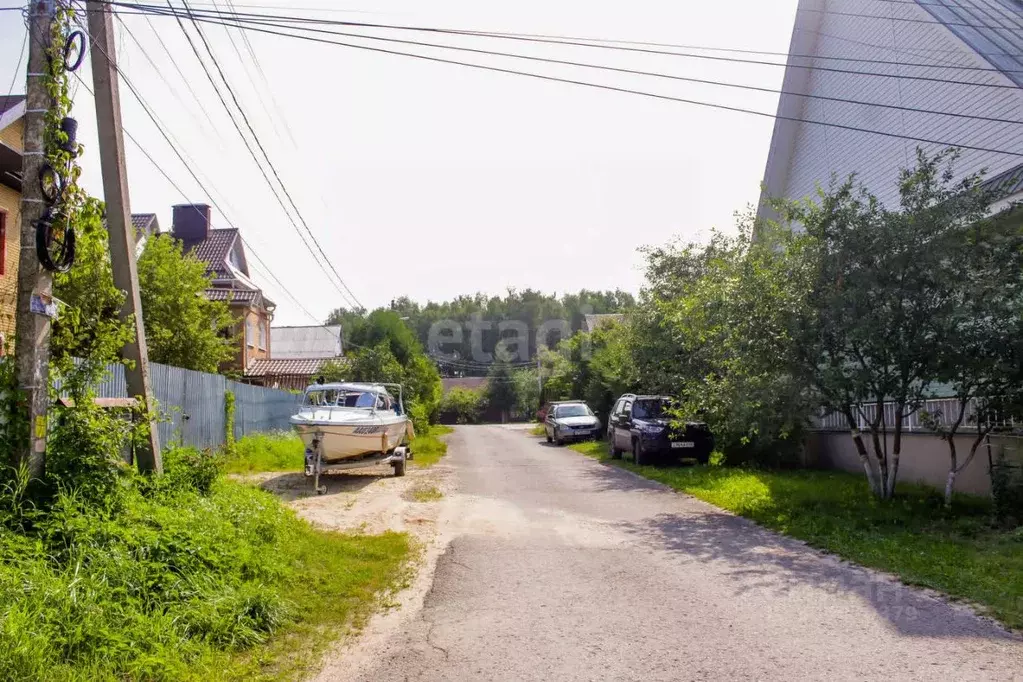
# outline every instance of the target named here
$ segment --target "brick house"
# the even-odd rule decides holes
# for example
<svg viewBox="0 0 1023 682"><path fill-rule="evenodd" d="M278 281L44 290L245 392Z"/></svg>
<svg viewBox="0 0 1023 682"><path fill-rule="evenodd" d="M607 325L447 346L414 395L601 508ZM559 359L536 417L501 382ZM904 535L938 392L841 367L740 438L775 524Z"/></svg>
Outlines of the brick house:
<svg viewBox="0 0 1023 682"><path fill-rule="evenodd" d="M244 378L246 382L275 388L301 390L315 382L324 363L338 360L343 357L343 335L341 325L316 325L312 326L283 326L271 328L273 354L270 358L251 361L246 365Z"/></svg>
<svg viewBox="0 0 1023 682"><path fill-rule="evenodd" d="M271 348L270 323L276 306L250 278L244 246L238 230L234 228L211 228L211 207L204 204L186 204L173 206L171 235L182 242L184 250L207 264L207 274L213 278L212 286L205 292L209 299L227 301L236 322L234 326L224 332L239 340L235 358L221 369L241 374L253 361L270 358Z"/></svg>
<svg viewBox="0 0 1023 682"><path fill-rule="evenodd" d="M14 343L18 272L20 253L20 209L22 185L22 160L26 98L20 95L6 97L0 96L0 337L0 354L7 342Z"/></svg>
<svg viewBox="0 0 1023 682"><path fill-rule="evenodd" d="M977 147L1023 153L1023 125L1011 122L1023 119L1023 6L1009 0L974 0L970 3L949 3L920 0L894 3L881 0L845 0L840 8L823 0L799 0L785 73L777 115ZM796 121L776 119L764 177L764 197L802 198L813 194L817 185L828 186L832 172L842 179L852 173L887 205L898 204L898 170L915 165L915 150L919 146L932 156L945 146ZM956 169L961 176L987 169L989 181L1003 197L996 209L1023 197L1023 169L1019 156L964 149ZM807 94L889 106L878 106L811 98ZM988 120L953 116L949 113L983 117Z"/></svg>

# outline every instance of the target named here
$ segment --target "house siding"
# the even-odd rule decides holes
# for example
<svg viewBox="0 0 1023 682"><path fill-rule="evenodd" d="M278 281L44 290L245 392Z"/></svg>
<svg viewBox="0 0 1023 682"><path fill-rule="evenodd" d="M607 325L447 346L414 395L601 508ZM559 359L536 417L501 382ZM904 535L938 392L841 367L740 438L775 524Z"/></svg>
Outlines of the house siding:
<svg viewBox="0 0 1023 682"><path fill-rule="evenodd" d="M14 149L19 152L23 152L24 119L19 119L8 126L0 130L0 142Z"/></svg>
<svg viewBox="0 0 1023 682"><path fill-rule="evenodd" d="M20 252L21 209L21 194L5 185L0 185L0 213L4 214L6 241L4 252L3 274L0 274L0 329L5 341L14 347L17 289ZM20 152L23 148L24 122L20 119L0 131L0 142Z"/></svg>
<svg viewBox="0 0 1023 682"><path fill-rule="evenodd" d="M789 62L893 75L903 75L1014 86L1012 81L996 71L961 71L948 66L994 68L944 26L918 5L867 0L844 0L840 8L815 0L802 0L800 8L913 19L919 23L837 15L820 11L798 12L791 52L821 56L937 64L941 66L927 68L829 60L813 62L791 58ZM913 163L917 146L932 155L945 146L797 122L777 121L765 177L767 195L797 199L813 194L818 186L828 186L833 173L841 180L852 173L887 205L898 203L898 172ZM1001 89L927 81L918 81L789 68L786 77L786 90L885 104L1023 121L1023 93L1019 88ZM966 145L1023 151L1023 125L982 121L782 95L778 111L784 115ZM986 169L991 176L1020 164L1020 157L966 150L956 167L960 176Z"/></svg>

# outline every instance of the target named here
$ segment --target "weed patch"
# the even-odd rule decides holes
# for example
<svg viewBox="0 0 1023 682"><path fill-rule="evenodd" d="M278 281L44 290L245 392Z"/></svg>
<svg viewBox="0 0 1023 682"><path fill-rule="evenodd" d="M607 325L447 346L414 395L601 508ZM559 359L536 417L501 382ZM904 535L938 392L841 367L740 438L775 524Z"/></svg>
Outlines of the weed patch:
<svg viewBox="0 0 1023 682"><path fill-rule="evenodd" d="M61 486L45 505L25 496L24 477L10 473L0 493L0 676L4 680L82 680L289 679L313 666L326 645L347 629L358 627L380 598L399 583L411 548L407 535L392 533L376 536L341 535L317 530L293 514L268 493L220 478L212 455L174 450L166 452L166 476L151 480L124 471L102 504L72 487Z"/></svg>
<svg viewBox="0 0 1023 682"><path fill-rule="evenodd" d="M301 471L304 466L304 445L298 436L289 432L283 431L274 433L256 433L247 435L234 443L234 452L226 456L224 468L227 473L240 474L281 471Z"/></svg>
<svg viewBox="0 0 1023 682"><path fill-rule="evenodd" d="M443 498L443 493L434 486L416 486L409 491L409 496L413 501L423 503L437 501Z"/></svg>
<svg viewBox="0 0 1023 682"><path fill-rule="evenodd" d="M412 462L419 467L429 467L438 462L447 453L447 443L440 437L454 432L452 427L440 425L433 425L426 434L417 434L411 444L411 449L414 456Z"/></svg>

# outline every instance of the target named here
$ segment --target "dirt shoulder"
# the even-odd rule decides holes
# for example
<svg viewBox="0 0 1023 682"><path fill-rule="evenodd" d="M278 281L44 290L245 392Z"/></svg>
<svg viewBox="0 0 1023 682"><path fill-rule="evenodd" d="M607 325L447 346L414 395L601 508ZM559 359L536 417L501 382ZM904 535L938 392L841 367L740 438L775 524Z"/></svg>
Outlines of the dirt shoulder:
<svg viewBox="0 0 1023 682"><path fill-rule="evenodd" d="M384 466L327 475L320 480L328 488L324 495L316 495L309 480L300 472L272 472L236 477L255 484L277 495L301 517L322 528L343 532L376 534L388 531L406 532L415 539L419 550L408 585L386 603L386 610L371 618L358 636L340 639L325 656L321 671L312 679L326 681L353 680L377 661L375 654L402 625L420 611L426 594L432 582L437 560L451 539L441 534L442 517L454 517L455 495L453 469L445 459L428 468L409 467L405 477L394 477L390 467Z"/></svg>

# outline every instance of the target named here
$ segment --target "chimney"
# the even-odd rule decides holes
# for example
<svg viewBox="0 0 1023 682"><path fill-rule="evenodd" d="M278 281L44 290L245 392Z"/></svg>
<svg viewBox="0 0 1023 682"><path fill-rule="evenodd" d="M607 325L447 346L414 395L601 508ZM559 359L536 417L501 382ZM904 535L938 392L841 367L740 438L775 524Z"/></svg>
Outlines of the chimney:
<svg viewBox="0 0 1023 682"><path fill-rule="evenodd" d="M210 205L202 204L184 204L173 206L172 221L172 236L186 243L195 243L206 239L210 230L211 210Z"/></svg>

